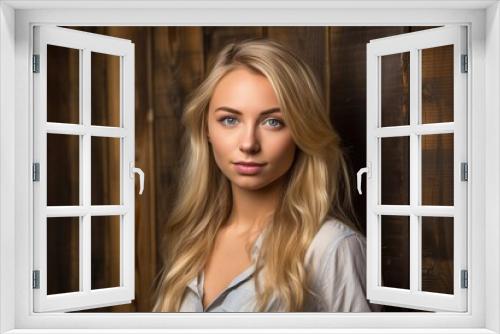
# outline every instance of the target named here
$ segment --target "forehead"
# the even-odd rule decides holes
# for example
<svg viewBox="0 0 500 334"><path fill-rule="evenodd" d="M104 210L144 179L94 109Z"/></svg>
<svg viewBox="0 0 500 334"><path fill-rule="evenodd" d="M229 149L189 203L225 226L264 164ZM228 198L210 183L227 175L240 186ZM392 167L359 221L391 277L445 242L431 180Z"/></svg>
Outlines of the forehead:
<svg viewBox="0 0 500 334"><path fill-rule="evenodd" d="M228 73L217 83L210 101L210 109L214 110L219 107L224 106L239 110L243 112L254 112L279 106L278 99L270 82L264 75L256 73L244 68L238 68Z"/></svg>

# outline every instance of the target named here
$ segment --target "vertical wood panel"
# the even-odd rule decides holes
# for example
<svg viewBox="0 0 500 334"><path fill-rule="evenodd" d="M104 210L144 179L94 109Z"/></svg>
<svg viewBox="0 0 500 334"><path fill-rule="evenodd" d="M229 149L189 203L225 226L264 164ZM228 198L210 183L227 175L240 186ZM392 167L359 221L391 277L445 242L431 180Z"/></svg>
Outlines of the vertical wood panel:
<svg viewBox="0 0 500 334"><path fill-rule="evenodd" d="M203 48L205 69L210 67L216 55L223 47L229 43L247 39L264 37L264 27L203 27L202 34L203 32Z"/></svg>
<svg viewBox="0 0 500 334"><path fill-rule="evenodd" d="M175 190L178 180L178 171L182 149L181 144L181 139L184 133L181 123L182 111L185 105L187 96L203 80L204 68L202 28L197 27L154 27L153 32L153 85L154 127L154 143L155 147L154 166L157 179L155 194L158 204L156 210L156 225L155 229L158 241L161 241L166 222L170 213L175 194ZM160 267L161 253L157 260Z"/></svg>
<svg viewBox="0 0 500 334"><path fill-rule="evenodd" d="M327 42L327 27L306 27L269 27L266 29L267 33L267 37L280 43L289 48L310 66L315 76L323 90L323 95L327 91L328 83L328 74L326 70L329 65L327 61L328 57Z"/></svg>

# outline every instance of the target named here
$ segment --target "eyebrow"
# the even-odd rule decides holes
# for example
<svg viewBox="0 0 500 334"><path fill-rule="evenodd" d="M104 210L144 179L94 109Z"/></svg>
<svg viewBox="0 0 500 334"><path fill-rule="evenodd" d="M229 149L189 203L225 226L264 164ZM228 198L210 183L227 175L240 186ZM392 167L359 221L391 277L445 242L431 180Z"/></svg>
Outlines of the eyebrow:
<svg viewBox="0 0 500 334"><path fill-rule="evenodd" d="M229 107L223 106L218 108L214 111L225 111L236 114L240 115L243 114L239 111ZM281 111L279 107L275 107L275 108L268 109L261 112L261 115L271 114L272 113Z"/></svg>

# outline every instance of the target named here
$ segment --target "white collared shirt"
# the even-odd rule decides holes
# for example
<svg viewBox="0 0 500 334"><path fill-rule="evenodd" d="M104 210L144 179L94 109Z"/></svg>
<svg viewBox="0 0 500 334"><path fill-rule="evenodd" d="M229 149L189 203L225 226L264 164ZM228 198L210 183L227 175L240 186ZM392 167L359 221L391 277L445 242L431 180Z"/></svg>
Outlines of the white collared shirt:
<svg viewBox="0 0 500 334"><path fill-rule="evenodd" d="M306 253L305 262L306 270L312 271L312 288L319 297L307 296L304 312L368 312L380 310L380 305L369 303L366 299L366 240L364 236L334 218L329 218L324 223L314 238ZM264 235L264 230L256 240L252 249L252 264L232 280L232 281L204 310L202 302L203 298L204 275L203 271L188 284L179 312L253 312L256 301L255 278L255 261L261 246ZM283 312L274 298L267 307L266 312ZM263 279L262 269L259 275L259 280Z"/></svg>

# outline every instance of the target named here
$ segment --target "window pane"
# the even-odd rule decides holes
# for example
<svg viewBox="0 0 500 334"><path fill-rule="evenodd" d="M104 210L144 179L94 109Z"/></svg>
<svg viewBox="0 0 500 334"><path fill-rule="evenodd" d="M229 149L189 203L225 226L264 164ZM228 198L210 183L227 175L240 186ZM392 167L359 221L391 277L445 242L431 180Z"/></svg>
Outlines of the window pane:
<svg viewBox="0 0 500 334"><path fill-rule="evenodd" d="M408 136L404 137L399 137L381 138L381 204L390 205L409 205L409 199L410 187L409 178L410 166L409 164L410 154L409 150L410 140Z"/></svg>
<svg viewBox="0 0 500 334"><path fill-rule="evenodd" d="M91 107L91 124L94 125L120 127L120 57L117 56L93 52L91 54Z"/></svg>
<svg viewBox="0 0 500 334"><path fill-rule="evenodd" d="M450 294L453 294L453 240L453 217L422 217L422 290L425 291Z"/></svg>
<svg viewBox="0 0 500 334"><path fill-rule="evenodd" d="M453 45L449 45L421 50L421 57L422 65L421 72L422 77L421 82L422 86L421 90L422 94L422 123L453 122L453 102L454 98L453 89L454 80L453 65Z"/></svg>
<svg viewBox="0 0 500 334"><path fill-rule="evenodd" d="M409 125L410 103L410 52L400 53L381 57L381 126L384 127L390 126Z"/></svg>
<svg viewBox="0 0 500 334"><path fill-rule="evenodd" d="M80 50L51 45L47 45L47 122L80 123L79 110L79 91L80 73L79 56Z"/></svg>
<svg viewBox="0 0 500 334"><path fill-rule="evenodd" d="M120 205L120 160L120 138L100 137L91 137L91 180L92 178L91 190L92 196L91 201L92 205Z"/></svg>
<svg viewBox="0 0 500 334"><path fill-rule="evenodd" d="M47 219L47 294L54 294L79 291L79 217L56 217Z"/></svg>
<svg viewBox="0 0 500 334"><path fill-rule="evenodd" d="M409 226L410 222L408 216L381 216L381 247L382 279L381 285L387 287L392 287L405 289L409 289L410 285L410 272L409 268L410 260L409 256L410 244Z"/></svg>
<svg viewBox="0 0 500 334"><path fill-rule="evenodd" d="M120 286L120 216L94 216L90 218L92 223L91 228L91 262L91 289L96 289L114 287Z"/></svg>
<svg viewBox="0 0 500 334"><path fill-rule="evenodd" d="M454 181L453 174L454 167L453 160L453 134L439 134L435 135L421 135L422 153L422 205L432 205L453 206Z"/></svg>
<svg viewBox="0 0 500 334"><path fill-rule="evenodd" d="M79 196L79 136L73 135L51 134L47 134L47 205L50 206L76 205L80 205ZM43 175L43 171L39 172Z"/></svg>

